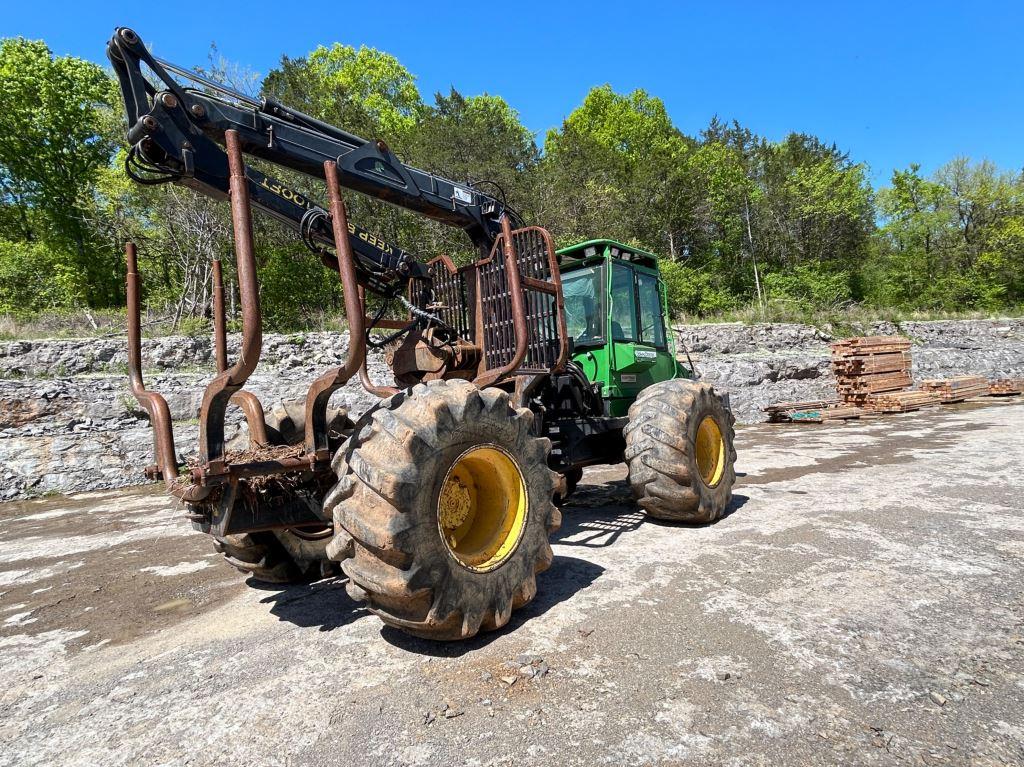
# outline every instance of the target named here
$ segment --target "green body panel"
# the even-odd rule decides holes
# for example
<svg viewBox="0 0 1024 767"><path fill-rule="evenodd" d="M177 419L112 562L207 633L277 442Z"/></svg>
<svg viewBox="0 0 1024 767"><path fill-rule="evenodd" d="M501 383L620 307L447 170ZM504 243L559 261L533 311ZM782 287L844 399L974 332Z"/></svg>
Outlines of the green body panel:
<svg viewBox="0 0 1024 767"><path fill-rule="evenodd" d="M568 328L575 345L572 356L592 382L600 383L612 417L624 416L640 391L657 382L677 378L691 378L691 372L677 362L674 338L666 321L668 310L664 286L658 270L656 256L611 240L592 240L559 250Z"/></svg>

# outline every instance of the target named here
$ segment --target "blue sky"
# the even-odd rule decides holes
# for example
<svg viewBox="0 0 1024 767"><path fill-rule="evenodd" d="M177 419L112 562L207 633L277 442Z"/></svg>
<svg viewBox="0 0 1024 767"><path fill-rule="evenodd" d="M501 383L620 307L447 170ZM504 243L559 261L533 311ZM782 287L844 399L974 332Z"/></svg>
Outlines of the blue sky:
<svg viewBox="0 0 1024 767"><path fill-rule="evenodd" d="M132 26L159 56L186 66L205 63L212 41L226 58L265 74L283 54L301 55L321 43L365 44L391 52L416 75L425 98L453 85L465 94L501 94L541 138L580 103L591 86L608 83L621 92L641 88L663 99L675 123L688 134L698 132L714 114L739 121L758 133L777 140L793 129L812 133L849 151L854 160L870 164L872 181L885 184L893 169L916 161L929 172L958 154L990 159L1007 170L1024 167L1024 65L1021 42L1024 2L734 2L720 8L714 2L569 4L529 2L500 3L347 1L309 2L71 2L48 0L32 3L3 0L0 34L45 39L54 51L104 62L104 45L115 25ZM502 5L513 10L505 17L495 13ZM234 19L228 5L245 10Z"/></svg>

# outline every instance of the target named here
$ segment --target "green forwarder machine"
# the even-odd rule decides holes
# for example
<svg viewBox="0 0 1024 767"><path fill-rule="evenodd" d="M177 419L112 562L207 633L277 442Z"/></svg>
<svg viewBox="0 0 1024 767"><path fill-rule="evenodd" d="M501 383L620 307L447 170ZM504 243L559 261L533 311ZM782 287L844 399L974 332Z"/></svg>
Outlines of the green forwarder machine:
<svg viewBox="0 0 1024 767"><path fill-rule="evenodd" d="M588 465L625 463L637 503L653 518L710 523L727 510L734 482L733 418L727 400L679 365L666 323L665 293L654 255L610 240L593 240L556 252L546 229L526 225L498 196L403 164L380 139L371 142L266 98L255 100L154 57L132 29L118 28L106 49L122 89L128 118L127 173L140 184L178 183L231 205L242 328L238 358L229 366L220 263L214 263L213 319L217 372L203 393L197 459L184 466L177 457L167 401L145 386L141 366L140 281L134 244L127 245L130 386L153 424L155 460L145 474L164 480L195 528L210 535L229 563L258 581L283 582L344 574L348 593L390 625L421 637L450 641L501 627L537 593L536 577L553 559L548 537L561 524L559 508ZM304 399L266 408L244 385L260 360L262 327L252 225L253 208L287 226L341 281L349 336L345 363L312 380ZM424 261L348 222L343 187L462 229L479 254L472 263L458 267L445 255ZM354 376L381 401L353 423L329 398ZM274 164L325 182L326 206L259 170ZM382 348L395 381L372 382L366 370L367 348ZM248 429L226 441L225 415L231 405L242 410Z"/></svg>

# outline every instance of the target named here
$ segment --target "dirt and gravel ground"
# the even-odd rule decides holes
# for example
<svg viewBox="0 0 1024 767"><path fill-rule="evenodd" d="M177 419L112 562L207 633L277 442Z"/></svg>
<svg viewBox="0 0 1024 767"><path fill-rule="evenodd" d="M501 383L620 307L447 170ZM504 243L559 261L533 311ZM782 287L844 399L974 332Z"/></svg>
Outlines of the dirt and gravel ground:
<svg viewBox="0 0 1024 767"><path fill-rule="evenodd" d="M1024 764L1024 401L971 404L844 425L741 428L738 437L740 479L731 513L716 525L693 529L647 522L633 509L621 468L589 470L558 532L553 568L540 578L540 595L506 630L464 644L435 646L386 629L350 602L337 581L279 590L249 589L158 491L107 492L0 505L0 765L267 764L477 765L714 764Z"/></svg>

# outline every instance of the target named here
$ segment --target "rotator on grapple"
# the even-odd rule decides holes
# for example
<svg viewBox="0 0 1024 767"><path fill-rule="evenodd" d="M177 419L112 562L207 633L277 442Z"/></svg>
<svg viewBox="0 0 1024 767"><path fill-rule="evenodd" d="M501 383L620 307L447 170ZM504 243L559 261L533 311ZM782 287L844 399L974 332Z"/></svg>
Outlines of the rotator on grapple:
<svg viewBox="0 0 1024 767"><path fill-rule="evenodd" d="M734 480L733 420L726 400L692 379L676 360L666 325L665 295L653 255L602 239L556 252L547 230L523 223L502 201L467 183L458 183L403 164L382 141L368 141L268 99L252 99L152 56L132 29L119 28L107 46L128 113L128 174L141 184L176 182L212 197L230 200L242 321L238 361L228 367L220 264L215 264L213 318L218 373L206 388L201 407L198 460L188 473L180 474L168 408L160 394L146 389L141 370L138 273L134 246L128 245L129 364L132 390L153 421L155 464L146 471L186 503L193 526L212 535L230 563L258 579L279 581L344 571L350 593L389 624L417 635L450 640L501 626L536 593L535 575L552 561L548 536L560 523L555 503L568 495L586 465L626 461L638 503L654 517L710 522L726 509ZM302 403L283 403L267 411L244 386L259 360L263 340L251 215L254 208L284 223L341 279L349 341L345 363L314 380ZM348 222L341 186L464 229L480 256L462 268L443 255L426 262ZM326 181L326 208L246 163L246 155ZM344 412L329 409L330 396L354 376L383 401L352 424ZM374 331L387 331L386 354L396 385L370 382L365 357ZM225 442L225 414L230 404L243 410L249 439ZM366 293L379 297L381 309L368 317ZM407 311L403 320L383 318L395 303Z"/></svg>

